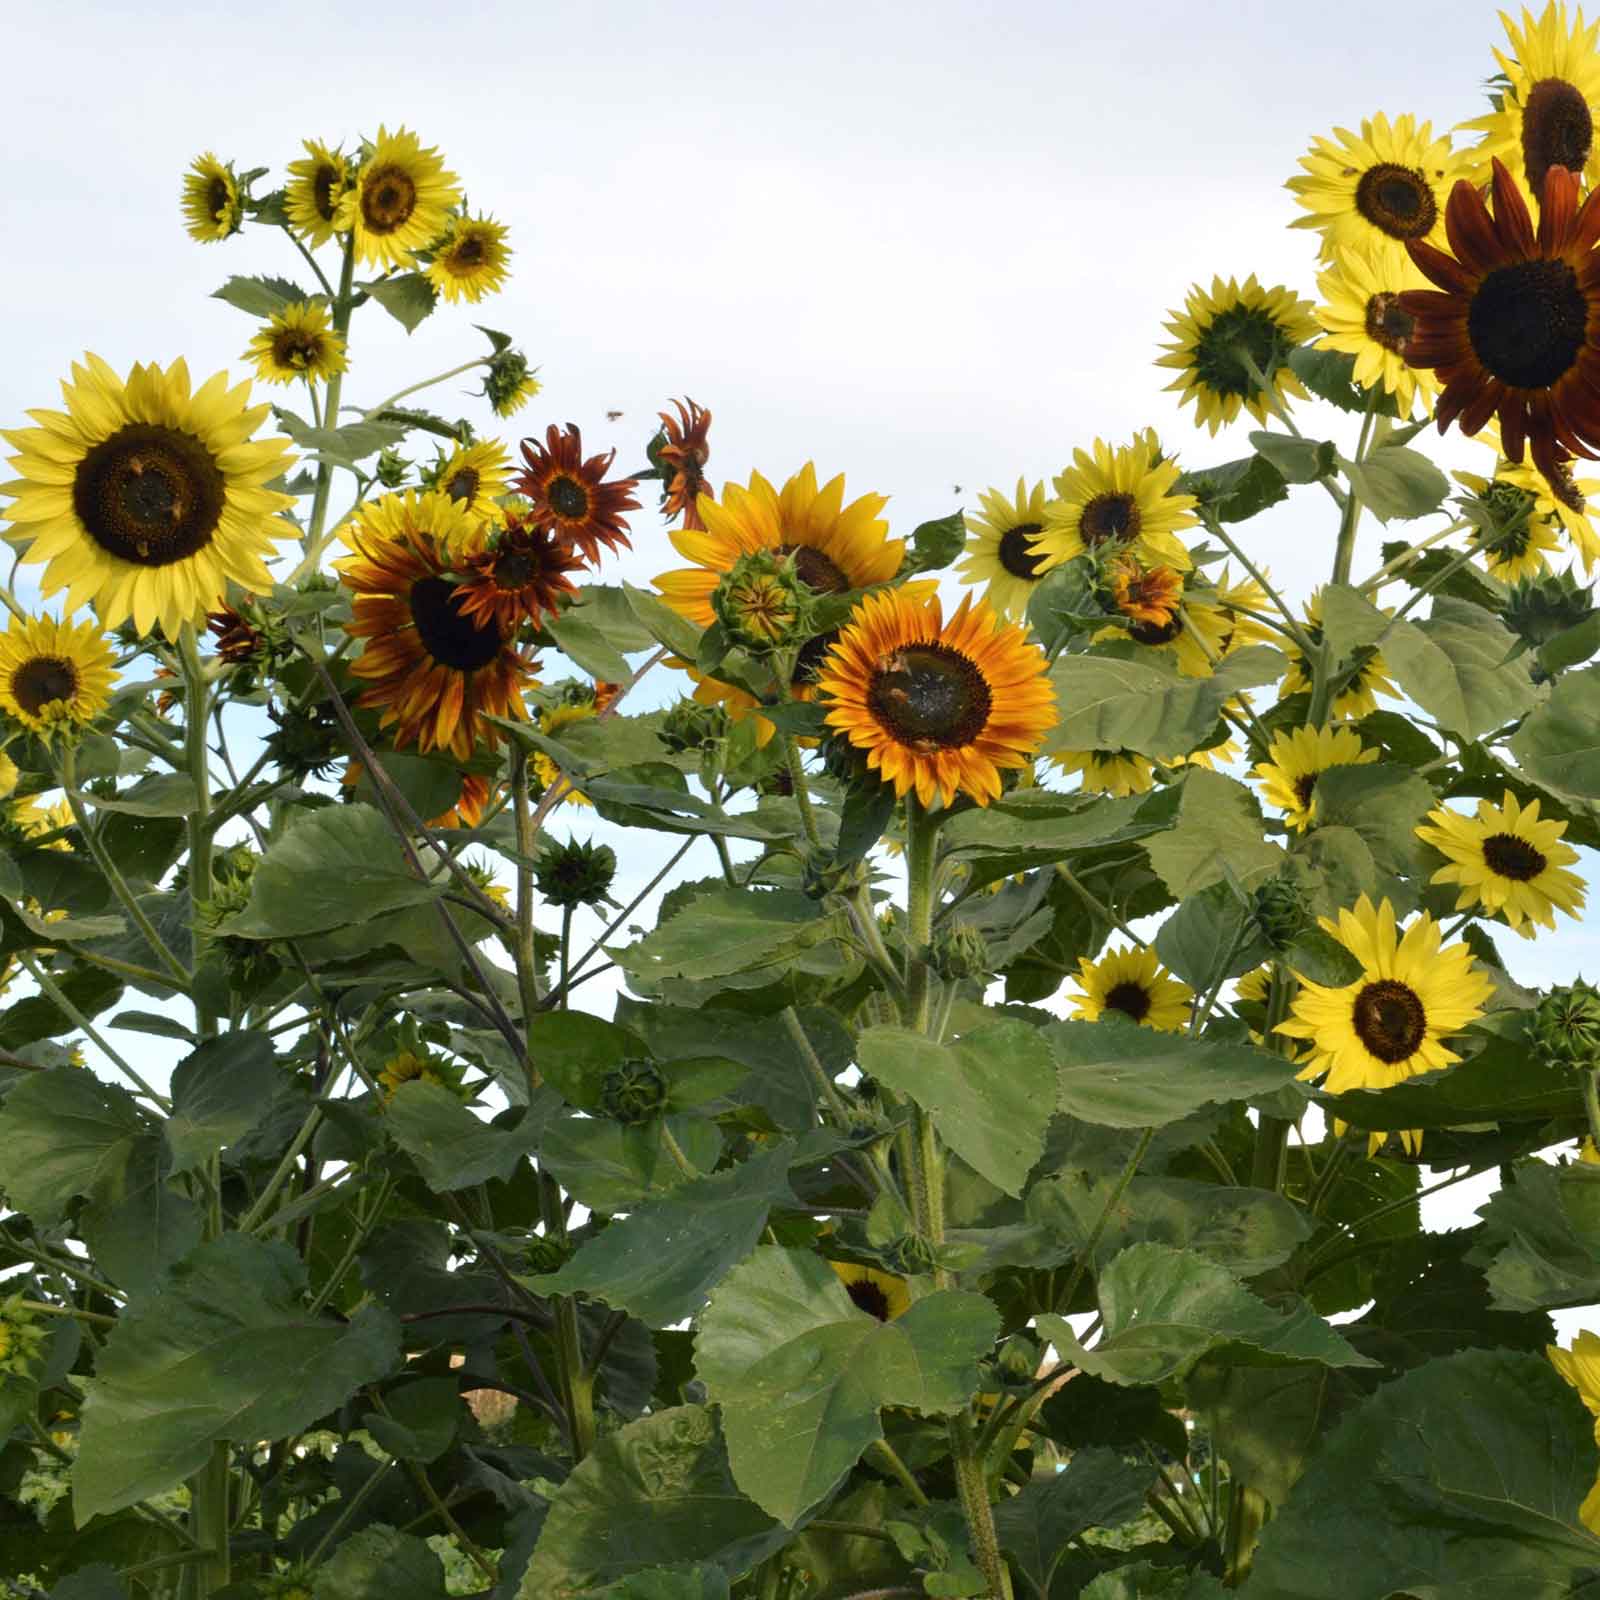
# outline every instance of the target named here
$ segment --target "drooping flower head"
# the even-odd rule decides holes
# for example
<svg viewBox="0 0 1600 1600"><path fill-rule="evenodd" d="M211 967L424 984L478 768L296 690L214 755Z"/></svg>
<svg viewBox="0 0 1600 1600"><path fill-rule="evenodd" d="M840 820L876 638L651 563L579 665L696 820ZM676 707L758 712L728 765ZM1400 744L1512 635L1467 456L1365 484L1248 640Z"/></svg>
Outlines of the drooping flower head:
<svg viewBox="0 0 1600 1600"><path fill-rule="evenodd" d="M1047 760L1066 775L1080 774L1082 792L1108 794L1118 798L1148 792L1154 788L1154 764L1149 758L1130 750L1084 750L1063 749L1050 752Z"/></svg>
<svg viewBox="0 0 1600 1600"><path fill-rule="evenodd" d="M461 195L456 175L446 169L436 147L423 147L416 135L402 126L391 135L382 125L353 183L341 198L334 224L340 232L353 231L356 259L363 264L389 268L410 266L413 254L444 233L450 210L459 203Z"/></svg>
<svg viewBox="0 0 1600 1600"><path fill-rule="evenodd" d="M1285 821L1291 829L1302 830L1312 825L1316 783L1323 773L1338 767L1368 764L1379 759L1378 749L1364 747L1359 734L1351 728L1336 729L1300 727L1274 735L1267 760L1254 766L1253 775L1262 781L1265 800L1286 812Z"/></svg>
<svg viewBox="0 0 1600 1600"><path fill-rule="evenodd" d="M1160 1031L1178 1031L1187 1025L1194 993L1190 986L1172 976L1160 963L1153 949L1133 947L1104 954L1098 961L1082 957L1076 981L1082 993L1073 997L1075 1019L1097 1022L1106 1011L1115 1011L1139 1024Z"/></svg>
<svg viewBox="0 0 1600 1600"><path fill-rule="evenodd" d="M1335 691L1328 714L1334 721L1365 717L1377 708L1377 694L1399 697L1381 652L1366 650L1354 658L1348 676ZM1285 645L1290 664L1280 689L1284 696L1311 691L1314 684L1314 670L1295 646ZM1304 616L1304 627L1314 643L1320 641L1322 632L1321 589L1308 599Z"/></svg>
<svg viewBox="0 0 1600 1600"><path fill-rule="evenodd" d="M218 242L229 237L242 227L243 208L239 187L231 166L218 160L212 152L207 151L195 159L183 180L181 203L188 233L199 242Z"/></svg>
<svg viewBox="0 0 1600 1600"><path fill-rule="evenodd" d="M981 512L966 512L967 540L964 559L956 574L969 586L985 585L982 597L1000 616L1010 621L1022 621L1029 599L1051 564L1045 554L1034 549L1033 542L1044 530L1045 487L1041 481L1030 489L1020 476L1013 497L993 488L980 494Z"/></svg>
<svg viewBox="0 0 1600 1600"><path fill-rule="evenodd" d="M453 303L463 300L474 304L486 295L500 291L508 276L512 251L506 242L510 229L486 216L452 218L443 239L435 245L425 274L443 300Z"/></svg>
<svg viewBox="0 0 1600 1600"><path fill-rule="evenodd" d="M598 564L601 544L612 550L629 547L625 512L639 508L633 493L637 480L629 478L605 482L616 450L583 457L581 431L571 423L564 430L553 424L548 427L544 445L532 439L522 441L521 451L526 467L512 486L532 503L532 517L569 544L578 547L592 566Z"/></svg>
<svg viewBox="0 0 1600 1600"><path fill-rule="evenodd" d="M670 518L681 515L685 529L700 530L705 528L699 514L697 502L701 494L708 492L704 469L709 457L708 434L712 413L686 397L672 402L677 416L664 410L658 413L662 426L651 447L651 462L662 470L663 489L660 509L663 516Z"/></svg>
<svg viewBox="0 0 1600 1600"><path fill-rule="evenodd" d="M350 162L341 151L310 139L302 141L307 156L289 164L285 198L285 206L291 230L314 248L334 238L339 207L350 181Z"/></svg>
<svg viewBox="0 0 1600 1600"><path fill-rule="evenodd" d="M331 326L328 311L320 301L285 304L253 337L242 358L254 362L260 381L287 385L302 379L312 383L325 381L348 368L344 341Z"/></svg>
<svg viewBox="0 0 1600 1600"><path fill-rule="evenodd" d="M30 731L45 737L86 727L106 706L114 677L113 652L93 622L73 624L47 616L14 620L0 639L0 711ZM15 787L14 765L10 783Z"/></svg>
<svg viewBox="0 0 1600 1600"><path fill-rule="evenodd" d="M1088 553L1107 557L1130 553L1151 566L1165 565L1183 573L1193 566L1187 549L1177 537L1178 531L1196 524L1195 497L1175 490L1180 471L1175 461L1162 458L1154 430L1147 430L1126 446L1111 446L1096 438L1091 453L1075 448L1072 465L1054 480L1056 498L1043 505L1043 530L1031 538L1028 548L1042 559L1043 572Z"/></svg>

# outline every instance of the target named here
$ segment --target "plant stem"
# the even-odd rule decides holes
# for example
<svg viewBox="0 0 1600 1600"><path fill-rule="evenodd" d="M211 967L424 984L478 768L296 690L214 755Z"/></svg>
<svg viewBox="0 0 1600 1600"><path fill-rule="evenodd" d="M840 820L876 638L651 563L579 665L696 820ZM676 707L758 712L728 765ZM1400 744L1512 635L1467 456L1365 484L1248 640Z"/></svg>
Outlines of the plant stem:
<svg viewBox="0 0 1600 1600"><path fill-rule="evenodd" d="M1308 657L1313 647L1300 620L1261 570L1215 516L1201 512L1202 524L1212 536L1218 538L1277 608L1285 622L1285 629L1296 644Z"/></svg>
<svg viewBox="0 0 1600 1600"><path fill-rule="evenodd" d="M1101 901L1077 879L1064 863L1056 862L1055 867L1056 874L1076 894L1086 907L1124 935L1139 948L1146 948L1148 943L1129 927L1111 908Z"/></svg>
<svg viewBox="0 0 1600 1600"><path fill-rule="evenodd" d="M841 1129L848 1128L852 1120L851 1112L813 1047L794 1008L791 1004L785 1007L779 1015L821 1098L833 1114Z"/></svg>
<svg viewBox="0 0 1600 1600"><path fill-rule="evenodd" d="M1597 1080L1600 1076L1594 1069L1584 1073L1584 1102L1591 1138L1594 1142L1596 1149L1600 1151L1600 1089L1597 1089Z"/></svg>
<svg viewBox="0 0 1600 1600"><path fill-rule="evenodd" d="M195 969L200 970L202 948L201 911L212 895L212 828L210 822L210 772L206 733L208 710L208 687L193 625L185 624L180 633L180 654L186 685L186 761L194 793L194 806L188 821L188 880ZM203 1040L217 1032L217 1018L195 999L196 1033Z"/></svg>
<svg viewBox="0 0 1600 1600"><path fill-rule="evenodd" d="M1441 542L1446 538L1471 525L1468 519L1462 518L1410 545L1356 586L1363 593L1374 591L1380 587L1387 578L1407 565L1421 552Z"/></svg>
<svg viewBox="0 0 1600 1600"><path fill-rule="evenodd" d="M526 749L517 744L512 753L512 787L516 845L519 858L516 865L516 938L515 953L523 1026L526 1031L540 1004L534 917L535 892L533 858L536 836L532 821ZM525 1066L530 1091L539 1086L541 1075L530 1054Z"/></svg>
<svg viewBox="0 0 1600 1600"><path fill-rule="evenodd" d="M820 849L821 841L813 804L810 796L802 758L796 739L786 732L783 736L785 754L797 805L808 842L814 849Z"/></svg>
<svg viewBox="0 0 1600 1600"><path fill-rule="evenodd" d="M414 383L392 394L377 404L364 410L363 416L369 418L380 415L402 399L481 366L487 366L492 358L479 355L434 376Z"/></svg>
<svg viewBox="0 0 1600 1600"><path fill-rule="evenodd" d="M866 1454L898 1481L917 1506L926 1507L930 1503L928 1497L892 1446L885 1440L879 1439L868 1447Z"/></svg>
<svg viewBox="0 0 1600 1600"><path fill-rule="evenodd" d="M302 573L317 568L324 545L324 527L334 468L328 460L319 463L307 535L304 558L288 581L292 584ZM345 241L339 286L333 300L331 321L333 330L340 340L346 342L352 307L352 289L355 260L353 233ZM324 424L329 429L337 429L344 373L338 371L329 377L325 391Z"/></svg>
<svg viewBox="0 0 1600 1600"><path fill-rule="evenodd" d="M978 1565L988 1583L991 1600L1012 1600L1013 1595L1008 1568L1000 1552L986 1480L969 1415L963 1411L949 1419L948 1428L952 1458L959 1495Z"/></svg>
<svg viewBox="0 0 1600 1600"><path fill-rule="evenodd" d="M231 1582L229 1496L229 1445L219 1441L213 1444L208 1462L190 1480L190 1532L198 1547L208 1550L206 1558L196 1564L191 1575L197 1600L203 1600Z"/></svg>

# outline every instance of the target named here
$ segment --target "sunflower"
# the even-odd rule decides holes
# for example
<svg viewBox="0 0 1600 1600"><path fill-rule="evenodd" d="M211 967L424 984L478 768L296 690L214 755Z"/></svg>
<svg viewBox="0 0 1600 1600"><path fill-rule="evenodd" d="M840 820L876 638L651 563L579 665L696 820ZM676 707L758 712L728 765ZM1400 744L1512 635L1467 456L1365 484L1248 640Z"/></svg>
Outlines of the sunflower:
<svg viewBox="0 0 1600 1600"><path fill-rule="evenodd" d="M1183 577L1175 569L1164 566L1147 568L1134 557L1122 556L1113 561L1106 574L1111 599L1117 611L1133 628L1164 629L1177 621L1183 602Z"/></svg>
<svg viewBox="0 0 1600 1600"><path fill-rule="evenodd" d="M494 787L487 775L463 771L457 799L454 804L438 816L427 820L425 825L429 828L475 827L480 824L494 792Z"/></svg>
<svg viewBox="0 0 1600 1600"><path fill-rule="evenodd" d="M1507 585L1538 577L1549 570L1548 556L1560 552L1559 523L1536 513L1536 493L1500 474L1504 471L1533 476L1542 486L1545 480L1534 469L1498 462L1494 480L1466 472L1453 473L1458 483L1471 492L1493 530L1480 524L1473 536L1484 557L1486 571Z"/></svg>
<svg viewBox="0 0 1600 1600"><path fill-rule="evenodd" d="M1580 916L1586 899L1583 881L1567 868L1579 859L1577 851L1561 841L1568 823L1539 817L1540 801L1536 798L1523 807L1507 789L1498 808L1486 799L1478 800L1475 819L1444 807L1430 812L1427 823L1416 828L1416 835L1448 857L1448 863L1433 874L1431 882L1460 885L1456 910L1478 905L1491 915L1500 915L1518 933L1532 938L1534 922L1555 929L1554 909Z"/></svg>
<svg viewBox="0 0 1600 1600"><path fill-rule="evenodd" d="M20 779L20 772L12 758L0 749L0 800L8 799L14 792Z"/></svg>
<svg viewBox="0 0 1600 1600"><path fill-rule="evenodd" d="M1058 750L1048 754L1049 762L1066 774L1081 773L1081 789L1087 793L1105 793L1119 798L1150 791L1154 786L1154 763L1148 758L1134 751Z"/></svg>
<svg viewBox="0 0 1600 1600"><path fill-rule="evenodd" d="M1381 694L1398 698L1399 692L1387 675L1387 667L1381 653L1374 651L1358 659L1352 676L1332 699L1329 715L1337 721L1364 717L1377 709L1376 695ZM1291 665L1280 688L1284 697L1313 690L1313 675L1298 648L1285 644ZM1321 638L1321 589L1313 593L1306 607L1304 623L1314 642Z"/></svg>
<svg viewBox="0 0 1600 1600"><path fill-rule="evenodd" d="M608 483L603 481L614 459L615 450L583 459L580 429L569 423L564 431L554 423L548 427L544 447L530 439L522 441L521 452L527 468L515 480L514 488L532 502L535 519L581 550L591 566L598 564L600 544L614 551L619 545L628 549L627 524L622 513L639 508L632 494L637 480L628 478Z"/></svg>
<svg viewBox="0 0 1600 1600"><path fill-rule="evenodd" d="M261 382L286 385L303 378L309 383L326 380L347 369L345 341L331 326L328 311L321 301L288 303L255 334L242 358L254 362Z"/></svg>
<svg viewBox="0 0 1600 1600"><path fill-rule="evenodd" d="M1382 112L1362 121L1360 134L1336 128L1332 138L1316 137L1309 153L1299 159L1304 171L1285 183L1308 213L1289 224L1322 232L1321 259L1333 262L1351 248L1366 248L1378 269L1406 262L1405 244L1412 239L1440 240L1445 199L1453 182L1465 173L1465 157L1452 153L1448 134L1434 139L1430 124L1405 113L1391 122Z"/></svg>
<svg viewBox="0 0 1600 1600"><path fill-rule="evenodd" d="M519 350L508 349L497 352L488 362L482 391L497 418L508 418L520 411L532 398L541 392L542 384L529 367L526 356Z"/></svg>
<svg viewBox="0 0 1600 1600"><path fill-rule="evenodd" d="M542 750L535 750L532 757L533 770L540 785L547 792L560 785L557 804L570 803L579 806L590 806L592 802L566 779L556 762ZM596 719L599 707L592 701L580 701L557 706L539 716L537 725L540 733L549 738L559 740L561 731L576 724Z"/></svg>
<svg viewBox="0 0 1600 1600"><path fill-rule="evenodd" d="M682 516L685 530L704 530L697 504L700 495L706 492L705 465L709 458L708 432L712 413L686 397L672 402L677 412L676 418L664 410L658 413L662 426L649 452L652 464L660 470L663 487L660 510L664 517Z"/></svg>
<svg viewBox="0 0 1600 1600"><path fill-rule="evenodd" d="M466 538L466 514L443 494L405 492L364 506L345 538L355 553L334 563L354 597L348 633L368 641L350 671L370 683L357 704L382 708L381 726L394 726L397 748L414 742L421 754L443 748L465 762L480 739L493 746L501 736L489 716L527 719L521 691L532 684L536 663L517 651L513 637L496 619L465 615L459 587L452 583L448 554Z"/></svg>
<svg viewBox="0 0 1600 1600"><path fill-rule="evenodd" d="M1592 188L1600 178L1600 164L1593 142L1593 108L1600 99L1600 22L1585 26L1581 9L1569 28L1566 7L1550 0L1537 23L1525 7L1520 30L1506 13L1500 13L1512 54L1494 51L1505 81L1493 112L1462 126L1484 137L1470 153L1476 165L1475 181L1488 182L1490 160L1497 158L1523 177L1534 195L1540 194L1547 172L1555 165L1586 178Z"/></svg>
<svg viewBox="0 0 1600 1600"><path fill-rule="evenodd" d="M114 676L113 653L93 621L73 625L47 616L14 620L0 639L0 710L32 732L46 736L87 726L107 705Z"/></svg>
<svg viewBox="0 0 1600 1600"><path fill-rule="evenodd" d="M1117 1011L1141 1025L1160 1031L1177 1031L1188 1025L1194 991L1163 968L1152 949L1132 947L1103 955L1098 961L1081 957L1076 981L1083 993L1074 998L1074 1017L1088 1022L1097 1022L1106 1011Z"/></svg>
<svg viewBox="0 0 1600 1600"><path fill-rule="evenodd" d="M1211 676L1215 661L1227 652L1234 629L1232 617L1209 590L1186 592L1183 577L1172 569L1160 567L1144 571L1135 559L1124 557L1110 573L1111 599L1128 622L1097 631L1092 637L1095 642L1127 638L1137 645L1141 656L1158 660L1190 678Z"/></svg>
<svg viewBox="0 0 1600 1600"><path fill-rule="evenodd" d="M1426 400L1436 387L1430 373L1407 365L1405 354L1415 320L1399 307L1400 293L1426 287L1426 280L1404 253L1382 253L1355 246L1339 251L1331 268L1318 276L1318 288L1325 302L1314 313L1326 336L1317 341L1317 348L1339 351L1355 357L1354 382L1393 395L1400 416L1409 417L1419 390Z"/></svg>
<svg viewBox="0 0 1600 1600"><path fill-rule="evenodd" d="M569 545L529 520L508 512L501 523L487 534L477 531L473 548L459 560L463 579L457 591L457 603L462 616L487 622L492 618L509 638L526 621L537 624L542 614L553 618L559 614L562 595L575 595L578 589L567 574L584 570L583 561Z"/></svg>
<svg viewBox="0 0 1600 1600"><path fill-rule="evenodd" d="M908 1285L904 1279L863 1265L828 1259L828 1264L839 1278L849 1298L857 1308L883 1322L896 1319L909 1309L911 1302Z"/></svg>
<svg viewBox="0 0 1600 1600"><path fill-rule="evenodd" d="M475 522L482 523L496 516L498 499L506 494L512 464L506 447L497 440L479 440L469 445L461 446L441 465L431 486L459 504Z"/></svg>
<svg viewBox="0 0 1600 1600"><path fill-rule="evenodd" d="M1585 1406L1595 1418L1595 1439L1600 1444L1600 1336L1586 1330L1579 1330L1569 1351L1553 1346L1546 1346L1546 1355L1560 1375L1576 1389ZM1591 1532L1600 1535L1600 1476L1580 1507L1580 1519Z"/></svg>
<svg viewBox="0 0 1600 1600"><path fill-rule="evenodd" d="M410 266L413 252L424 248L444 232L450 211L461 199L456 175L445 169L436 147L422 147L417 136L401 126L392 136L381 125L375 142L349 189L341 196L333 225L340 232L353 231L356 259L363 264L391 268Z"/></svg>
<svg viewBox="0 0 1600 1600"><path fill-rule="evenodd" d="M947 625L937 593L921 599L893 589L867 596L857 607L826 658L817 681L818 696L829 704L826 722L867 753L867 763L903 797L913 788L923 806L951 805L958 791L985 805L1001 793L1000 770L1026 767L1042 736L1058 720L1045 657L1018 625L1003 625L988 606L965 597Z"/></svg>
<svg viewBox="0 0 1600 1600"><path fill-rule="evenodd" d="M323 245L334 237L339 206L350 182L350 163L343 153L314 140L302 140L307 157L289 164L285 200L285 208L291 230L313 247Z"/></svg>
<svg viewBox="0 0 1600 1600"><path fill-rule="evenodd" d="M1333 768L1367 764L1378 760L1379 751L1364 747L1358 733L1349 728L1336 729L1301 727L1275 734L1266 760L1252 768L1253 774L1262 781L1265 800L1286 812L1285 821L1291 829L1302 830L1312 825L1315 784L1323 773Z"/></svg>
<svg viewBox="0 0 1600 1600"><path fill-rule="evenodd" d="M472 303L500 290L508 275L508 266L512 253L506 242L509 228L487 217L459 216L451 219L445 236L433 246L431 261L425 273L440 296L451 304L463 299Z"/></svg>
<svg viewBox="0 0 1600 1600"><path fill-rule="evenodd" d="M1325 1076L1324 1089L1331 1094L1388 1088L1415 1075L1442 1069L1460 1058L1441 1042L1483 1014L1483 1003L1494 990L1490 980L1474 968L1471 950L1462 942L1440 949L1441 930L1428 914L1421 914L1400 937L1392 904L1385 898L1376 908L1364 893L1354 908L1340 910L1337 921L1320 917L1321 928L1344 944L1364 968L1361 978L1343 987L1324 987L1297 973L1300 983L1290 1019L1278 1024L1280 1034L1309 1041L1313 1051L1301 1078ZM1421 1131L1408 1129L1400 1135L1408 1154L1420 1149ZM1386 1135L1374 1132L1369 1138L1369 1153L1382 1145Z"/></svg>
<svg viewBox="0 0 1600 1600"><path fill-rule="evenodd" d="M1465 473L1454 474L1460 482L1490 498L1490 509L1498 513L1494 520L1515 535L1518 526L1514 517L1531 498L1531 511L1525 526L1538 528L1526 538L1529 545L1545 551L1555 548L1546 539L1558 529L1566 534L1589 572L1600 557L1600 533L1591 519L1590 504L1600 492L1600 478L1575 478L1570 458L1559 451L1553 470L1547 473L1530 464L1511 464L1498 455L1494 479L1488 488L1481 487L1482 480ZM1498 452L1500 447L1498 428L1490 422L1478 436ZM1542 561L1517 575L1527 577L1545 569ZM1505 582L1517 581L1495 567L1492 553L1489 566ZM1526 553L1517 548L1523 541L1512 537L1513 556Z"/></svg>
<svg viewBox="0 0 1600 1600"><path fill-rule="evenodd" d="M1028 601L1048 567L1046 555L1032 548L1032 539L1044 531L1045 488L1042 481L1029 490L1025 478L1019 477L1014 497L994 488L980 493L981 513L967 513L964 519L968 537L963 564L956 573L968 585L986 584L982 598L1002 617L1015 622L1024 619Z"/></svg>
<svg viewBox="0 0 1600 1600"><path fill-rule="evenodd" d="M181 357L167 369L136 364L124 383L100 357L89 354L63 390L68 410L29 413L40 426L3 433L21 453L10 459L20 478L4 487L14 498L5 515L15 526L9 538L28 545L22 561L49 563L40 581L47 596L67 587L69 612L92 600L107 629L130 617L141 635L158 625L172 639L186 621L198 624L223 601L229 578L254 594L269 592L274 581L261 560L291 529L275 517L292 499L265 487L291 465L288 440L249 438L269 413L267 404L248 409L249 381L230 389L219 372L191 396L189 371Z"/></svg>
<svg viewBox="0 0 1600 1600"><path fill-rule="evenodd" d="M1076 448L1073 465L1053 480L1057 498L1043 505L1044 530L1031 538L1028 549L1041 560L1041 574L1085 554L1132 553L1151 566L1166 565L1185 572L1193 565L1187 550L1175 533L1195 524L1195 497L1173 491L1180 472L1175 462L1160 460L1153 433L1145 433L1126 446L1113 447L1096 438L1091 454Z"/></svg>
<svg viewBox="0 0 1600 1600"><path fill-rule="evenodd" d="M402 1085L408 1082L426 1082L459 1094L461 1090L464 1071L456 1064L445 1060L425 1048L403 1047L386 1059L376 1081L382 1086L385 1101L391 1100Z"/></svg>
<svg viewBox="0 0 1600 1600"><path fill-rule="evenodd" d="M1560 166L1547 175L1537 231L1510 172L1497 159L1493 164L1493 216L1472 184L1458 181L1447 204L1448 233L1461 258L1416 241L1408 246L1415 263L1439 289L1405 291L1399 308L1416 320L1406 358L1414 365L1433 368L1443 388L1434 411L1441 434L1455 421L1464 435L1478 434L1495 414L1500 419L1503 452L1518 464L1530 444L1535 465L1549 477L1557 477L1564 457L1600 446L1600 210L1599 189L1579 207L1576 179Z"/></svg>
<svg viewBox="0 0 1600 1600"><path fill-rule="evenodd" d="M1155 364L1178 369L1178 377L1166 388L1181 391L1180 405L1195 401L1197 426L1206 426L1212 435L1237 417L1242 407L1263 423L1270 406L1288 396L1306 398L1306 391L1286 364L1290 350L1316 336L1318 330L1310 304L1285 287L1263 288L1252 274L1243 285L1215 276L1209 293L1200 285L1192 286L1182 311L1174 313L1166 326L1176 339Z"/></svg>
<svg viewBox="0 0 1600 1600"><path fill-rule="evenodd" d="M230 164L223 164L209 151L194 159L182 182L181 203L188 233L199 242L217 242L227 238L242 228L243 208L238 184Z"/></svg>

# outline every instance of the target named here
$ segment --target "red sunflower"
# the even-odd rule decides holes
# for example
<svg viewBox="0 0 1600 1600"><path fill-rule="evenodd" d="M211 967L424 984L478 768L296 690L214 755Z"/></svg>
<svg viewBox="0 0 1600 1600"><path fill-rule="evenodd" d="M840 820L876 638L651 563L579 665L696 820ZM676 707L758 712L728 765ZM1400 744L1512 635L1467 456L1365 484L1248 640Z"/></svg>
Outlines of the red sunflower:
<svg viewBox="0 0 1600 1600"><path fill-rule="evenodd" d="M1563 453L1594 456L1600 440L1600 189L1578 206L1578 182L1564 166L1549 167L1536 229L1514 179L1500 161L1493 161L1493 215L1470 181L1457 181L1446 208L1446 231L1453 255L1416 240L1406 242L1413 261L1439 290L1407 290L1397 299L1401 310L1416 320L1405 354L1410 365L1434 369L1443 388L1435 412L1441 433L1455 420L1464 436L1476 434L1498 413L1504 456L1522 462L1527 443L1535 463L1548 477L1558 472Z"/></svg>
<svg viewBox="0 0 1600 1600"><path fill-rule="evenodd" d="M603 481L614 459L615 450L583 459L580 429L570 423L565 430L552 423L547 430L544 446L531 439L522 441L521 452L527 467L512 486L532 502L534 519L547 526L563 540L581 549L591 566L598 563L601 543L613 551L619 546L630 548L624 512L639 508L633 493L637 480L629 478L607 483Z"/></svg>
<svg viewBox="0 0 1600 1600"><path fill-rule="evenodd" d="M464 557L459 563L465 579L459 587L457 603L463 616L485 623L492 619L510 636L526 620L537 624L540 615L557 616L562 594L576 594L577 588L567 574L584 570L584 562L575 550L557 535L527 518L507 513L502 526L491 534L483 549Z"/></svg>
<svg viewBox="0 0 1600 1600"><path fill-rule="evenodd" d="M682 514L684 529L703 531L705 526L699 515L696 502L699 495L708 491L704 468L709 458L708 433L713 414L687 398L672 402L678 412L676 418L664 410L658 414L662 423L660 442L654 449L655 463L662 468L664 485L661 513L669 518Z"/></svg>

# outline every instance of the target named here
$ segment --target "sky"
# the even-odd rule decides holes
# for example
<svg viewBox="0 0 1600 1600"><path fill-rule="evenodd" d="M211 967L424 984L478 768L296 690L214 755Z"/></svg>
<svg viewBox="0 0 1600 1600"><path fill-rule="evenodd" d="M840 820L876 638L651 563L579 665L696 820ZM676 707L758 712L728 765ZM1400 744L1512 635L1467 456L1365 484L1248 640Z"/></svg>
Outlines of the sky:
<svg viewBox="0 0 1600 1600"><path fill-rule="evenodd" d="M441 149L473 204L512 227L514 280L492 302L435 315L411 338L374 307L356 320L346 401L365 405L481 350L475 320L508 331L540 369L545 392L515 420L513 438L574 421L592 448L617 447L619 467L639 464L658 409L685 393L713 410L711 477L787 476L808 459L856 492L885 492L895 534L974 501L977 489L1059 474L1074 449L1153 425L1189 467L1245 454L1244 426L1213 441L1163 389L1162 322L1194 282L1250 273L1316 298L1314 235L1285 226L1299 211L1282 186L1315 134L1408 110L1444 129L1479 113L1501 31L1492 7L1424 0L1322 4L810 4L358 4L292 14L153 3L27 7L7 27L13 70L0 103L0 148L9 149L6 360L0 367L0 426L21 425L25 407L53 406L70 361L92 349L117 367L186 355L197 381L223 365L239 372L252 320L208 295L230 275L298 272L289 243L254 229L224 244L194 244L177 209L182 170L201 150L279 174L307 136L351 146L382 123L407 125ZM1297 597L1326 575L1334 540L1333 505L1312 487L1244 528L1247 547ZM1543 982L1593 963L1593 932L1573 925L1535 947L1499 941L1519 977ZM632 552L605 573L637 582L678 563L651 514L640 515ZM506 436L462 379L431 392L432 407ZM1487 451L1451 438L1432 448L1443 465L1484 467ZM1350 446L1354 421L1317 406L1304 426ZM1366 519L1355 572L1372 571L1385 533Z"/></svg>

